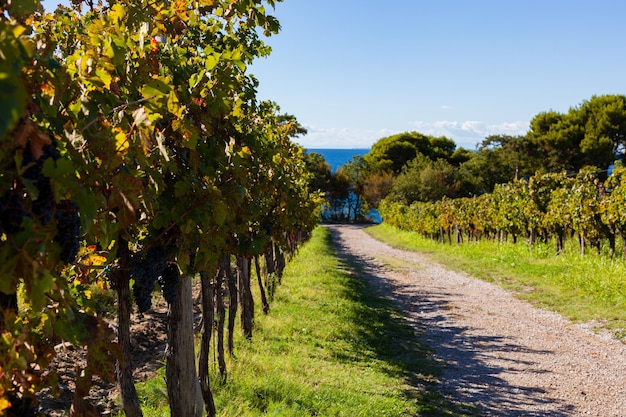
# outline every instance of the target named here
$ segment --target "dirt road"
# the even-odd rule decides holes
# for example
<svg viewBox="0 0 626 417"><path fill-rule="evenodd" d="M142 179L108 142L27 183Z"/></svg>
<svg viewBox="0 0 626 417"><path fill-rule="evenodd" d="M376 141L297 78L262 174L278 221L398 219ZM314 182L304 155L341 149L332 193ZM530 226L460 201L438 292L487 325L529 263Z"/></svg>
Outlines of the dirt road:
<svg viewBox="0 0 626 417"><path fill-rule="evenodd" d="M329 225L339 256L360 262L365 269L365 276L384 294L393 298L406 312L407 319L422 333L422 341L432 348L435 356L445 364L439 387L443 394L454 401L478 405L486 416L583 416L626 417L626 345L605 335L596 335L582 325L573 325L559 315L534 308L494 285L444 268L431 262L426 255L394 249L366 235L361 226Z"/></svg>

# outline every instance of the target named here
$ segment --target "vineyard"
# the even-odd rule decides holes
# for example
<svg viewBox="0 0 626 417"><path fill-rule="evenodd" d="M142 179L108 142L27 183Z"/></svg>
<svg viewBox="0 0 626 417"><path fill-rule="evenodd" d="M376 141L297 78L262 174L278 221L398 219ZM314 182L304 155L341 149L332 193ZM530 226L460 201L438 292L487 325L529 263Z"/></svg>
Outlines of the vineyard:
<svg viewBox="0 0 626 417"><path fill-rule="evenodd" d="M584 255L588 248L592 248L599 254L603 246L608 245L608 254L612 259L616 252L616 241L623 242L622 252L626 258L626 168L618 162L607 179L602 182L600 169L590 167L584 168L575 176L570 176L565 173L538 173L528 179L521 179L497 185L492 192L471 198L444 199L434 202L416 202L410 205L395 202L383 201L378 209L385 222L404 230L415 231L427 237L450 243L487 239L516 242L520 238L525 238L530 243L554 241L556 254L563 252L565 242L573 239L579 243L580 253Z"/></svg>
<svg viewBox="0 0 626 417"><path fill-rule="evenodd" d="M276 103L256 100L257 80L246 71L254 59L267 56L270 51L261 38L278 32L279 22L266 12L275 0L125 1L100 2L73 0L70 7L60 6L52 13L44 13L38 1L19 0L0 3L0 206L0 414L11 416L37 415L37 393L47 388L58 392L59 375L47 368L55 356L54 345L67 342L88 353L85 367L77 370L70 416L96 416L99 411L85 399L95 378L117 382L125 416L142 416L132 376L130 314L148 311L158 288L168 304L166 374L171 415L182 416L216 415L208 372L212 336L216 338L220 375L226 379L225 354L234 354L233 337L237 315L245 338L253 338L254 306L251 287L258 285L264 312L290 254L306 239L319 217L320 195L311 192L302 149L291 141L304 130L292 116L282 114ZM95 288L116 292L116 331L98 312L92 294ZM200 278L202 319L199 354L194 354L191 279Z"/></svg>

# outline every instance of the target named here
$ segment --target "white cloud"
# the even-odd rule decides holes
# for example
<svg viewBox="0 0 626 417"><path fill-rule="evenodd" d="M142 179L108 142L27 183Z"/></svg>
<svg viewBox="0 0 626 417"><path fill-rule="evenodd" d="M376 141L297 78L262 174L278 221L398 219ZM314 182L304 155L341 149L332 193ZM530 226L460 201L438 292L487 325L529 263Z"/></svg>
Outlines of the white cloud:
<svg viewBox="0 0 626 417"><path fill-rule="evenodd" d="M510 122L505 122L497 124L489 124L478 121L438 121L432 122L416 121L411 123L415 130L426 135L439 136L445 136L454 140L457 146L473 149L485 138L491 135L523 135L527 132L529 123L520 121Z"/></svg>
<svg viewBox="0 0 626 417"><path fill-rule="evenodd" d="M445 136L455 141L458 147L462 147L473 150L485 138L491 135L524 135L528 129L528 122L505 122L497 124L490 124L478 121L451 121L443 120L432 122L419 121L411 122L406 126L396 129L375 129L341 128L333 127L329 128L303 125L309 131L307 135L297 138L296 142L308 149L325 148L370 148L375 142L384 137L408 131L414 131L433 136Z"/></svg>
<svg viewBox="0 0 626 417"><path fill-rule="evenodd" d="M296 142L302 146L309 149L322 148L370 148L372 144L382 138L398 132L387 129L378 129L380 130L368 129L336 128L323 128L307 125L303 125L308 131L307 135L297 138Z"/></svg>

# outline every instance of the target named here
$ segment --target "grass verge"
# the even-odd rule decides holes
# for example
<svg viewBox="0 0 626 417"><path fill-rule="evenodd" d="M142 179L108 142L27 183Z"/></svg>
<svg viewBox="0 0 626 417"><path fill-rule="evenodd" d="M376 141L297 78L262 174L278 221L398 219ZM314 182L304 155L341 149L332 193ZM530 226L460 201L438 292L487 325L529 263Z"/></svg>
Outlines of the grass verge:
<svg viewBox="0 0 626 417"><path fill-rule="evenodd" d="M432 387L441 366L433 360L412 329L389 301L376 295L371 287L354 272L357 266L344 263L334 256L328 231L320 226L314 232L313 236L287 268L282 284L278 289L269 316L258 312L253 342L238 340L236 358L229 361L228 381L213 383L216 405L220 416L421 416L454 416L471 415L466 409L443 400ZM162 375L141 385L139 389L146 417L168 414Z"/></svg>
<svg viewBox="0 0 626 417"><path fill-rule="evenodd" d="M482 279L494 282L539 307L557 312L575 322L593 322L600 328L612 331L616 337L623 338L626 334L626 263L620 258L612 261L606 256L587 255L581 257L576 246L572 241L564 254L557 256L553 245L539 243L532 245L522 241L516 244L485 241L456 244L443 244L421 237L418 233L403 231L387 224L381 224L365 230L372 236L398 248L428 253L436 261L452 269L465 272Z"/></svg>

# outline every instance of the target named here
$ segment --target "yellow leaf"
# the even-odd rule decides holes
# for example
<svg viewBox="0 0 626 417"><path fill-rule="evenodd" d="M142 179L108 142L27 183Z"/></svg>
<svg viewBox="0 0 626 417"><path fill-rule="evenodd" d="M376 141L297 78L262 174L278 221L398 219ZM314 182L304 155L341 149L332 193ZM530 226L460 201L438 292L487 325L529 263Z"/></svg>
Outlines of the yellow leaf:
<svg viewBox="0 0 626 417"><path fill-rule="evenodd" d="M124 153L128 150L129 145L126 134L121 128L114 128L113 130L115 133L116 148L117 152Z"/></svg>
<svg viewBox="0 0 626 417"><path fill-rule="evenodd" d="M103 256L95 254L91 254L93 255L90 255L89 260L95 265L100 265L106 262L107 258Z"/></svg>
<svg viewBox="0 0 626 417"><path fill-rule="evenodd" d="M112 78L111 74L104 69L102 68L97 68L95 72L97 77L101 78L100 79L107 89L111 89L111 84Z"/></svg>
<svg viewBox="0 0 626 417"><path fill-rule="evenodd" d="M10 408L11 404L6 398L0 398L0 412L9 408Z"/></svg>

